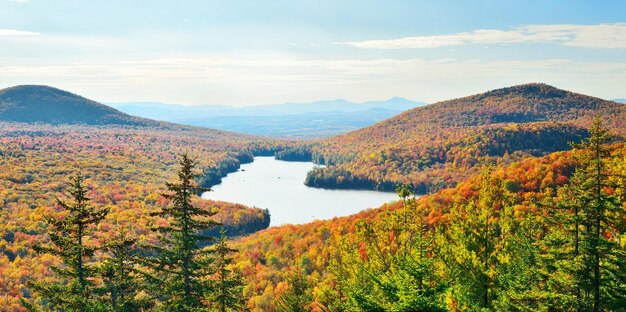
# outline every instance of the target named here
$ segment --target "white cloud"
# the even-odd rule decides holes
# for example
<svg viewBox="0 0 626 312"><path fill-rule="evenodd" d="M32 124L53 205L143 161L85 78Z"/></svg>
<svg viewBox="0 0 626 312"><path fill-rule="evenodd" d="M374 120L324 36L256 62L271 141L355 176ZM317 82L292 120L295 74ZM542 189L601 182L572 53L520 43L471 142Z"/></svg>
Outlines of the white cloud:
<svg viewBox="0 0 626 312"><path fill-rule="evenodd" d="M585 62L561 59L492 61L443 59L435 60L413 59L371 59L367 60L347 59L263 58L201 57L179 57L117 62L94 62L66 65L24 65L0 64L1 87L25 83L48 84L67 89L92 98L111 102L120 101L146 100L190 104L220 104L243 105L340 98L362 101L401 96L423 101L443 100L516 84L532 82L544 82L579 92L609 98L623 97L623 87L626 83L626 62Z"/></svg>
<svg viewBox="0 0 626 312"><path fill-rule="evenodd" d="M499 44L522 43L547 43L578 47L604 49L626 49L626 23L617 23L613 24L579 25L566 24L548 25L533 25L519 26L508 30L490 29L483 29L451 34L407 37L396 39L343 42L337 42L337 44L370 49L411 49L434 48L448 46L458 46L476 44Z"/></svg>
<svg viewBox="0 0 626 312"><path fill-rule="evenodd" d="M0 29L0 37L8 37L31 36L35 36L40 34L35 32L17 30L11 29Z"/></svg>
<svg viewBox="0 0 626 312"><path fill-rule="evenodd" d="M30 0L8 0L9 2L24 3L30 3Z"/></svg>

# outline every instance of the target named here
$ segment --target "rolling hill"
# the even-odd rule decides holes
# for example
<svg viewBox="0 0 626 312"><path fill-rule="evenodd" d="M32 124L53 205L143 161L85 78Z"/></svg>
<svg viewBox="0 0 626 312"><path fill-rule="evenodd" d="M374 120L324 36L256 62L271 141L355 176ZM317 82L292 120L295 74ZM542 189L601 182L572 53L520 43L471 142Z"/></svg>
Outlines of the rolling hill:
<svg viewBox="0 0 626 312"><path fill-rule="evenodd" d="M21 85L0 90L0 121L5 121L31 123L68 124L101 125L155 126L161 125L155 121L128 115L110 107L69 92L48 86L32 85Z"/></svg>
<svg viewBox="0 0 626 312"><path fill-rule="evenodd" d="M602 113L613 131L624 137L624 114L623 105L538 84L532 84L502 89L411 110L373 126L344 135L294 146L281 155L297 154L303 151L318 162L331 165L311 173L307 182L330 187L368 187L393 188L399 182L411 182L421 191L434 191L415 202L415 212L431 227L449 223L453 207L468 205L480 199L481 177L476 175L485 164L496 164L489 177L502 182L507 192L514 193L514 210L522 214L537 208L532 205L550 196L550 190L567 184L576 164L575 152L549 152L568 149L568 141L578 141L588 136L586 128L597 110ZM38 300L26 283L35 277L43 281L52 281L54 277L49 268L57 259L32 253L31 245L46 239L44 218L56 214L55 196L66 197L67 178L80 169L84 176L94 205L111 209L109 216L95 232L94 243L103 244L123 226L142 243L155 243L150 227L167 221L148 214L169 202L158 195L164 191L164 183L174 178L177 154L188 152L197 157L204 179L218 177L257 154L269 154L291 143L208 129L181 126L147 127L121 123L96 123L113 113L96 105L94 115L87 116L95 123L47 121L42 117L29 123L0 120L0 201L3 205L0 233L0 306L19 311L19 298ZM243 293L252 311L274 311L279 298L290 289L289 275L301 268L315 307L330 307L344 297L336 295L338 280L330 267L340 259L346 246L358 252L364 251L363 224L371 224L381 242L394 237L384 226L403 205L399 202L352 216L302 225L270 228L236 240L232 246L239 250L232 265L245 276L246 282ZM265 211L226 203L198 201L204 208L221 207L217 220L224 222L233 234L250 233L266 227L268 222ZM614 162L616 173L626 173L623 157ZM93 108L92 101L79 107ZM623 144L617 150L624 153Z"/></svg>
<svg viewBox="0 0 626 312"><path fill-rule="evenodd" d="M412 183L419 192L424 193L454 185L477 172L479 168L487 164L508 163L531 155L538 156L557 151L569 149L568 142L576 142L587 136L586 129L597 112L603 115L608 125L621 137L626 137L626 105L563 90L543 84L525 84L419 107L369 127L346 134L311 143L310 156L315 161L328 166L310 173L305 183L311 186L331 188L363 188L392 190L399 183Z"/></svg>
<svg viewBox="0 0 626 312"><path fill-rule="evenodd" d="M155 240L149 226L157 221L148 215L152 211L169 203L160 196L165 190L165 183L174 179L179 155L186 152L197 160L201 183L208 188L219 181L222 176L237 169L241 163L250 161L255 154L270 154L284 142L217 130L171 124L130 116L111 108L58 89L40 86L22 86L0 90L0 219L0 311L23 311L18 298L32 295L26 283L36 277L50 278L49 264L59 260L34 253L31 249L33 244L47 239L44 218L57 213L55 196L66 198L66 189L69 177L79 172L83 174L93 206L110 208L108 217L96 232L101 244L122 227L128 228L128 233L145 242ZM269 226L269 217L264 210L230 203L199 200L197 204L207 209L220 210L214 220L224 223L229 235L246 234Z"/></svg>
<svg viewBox="0 0 626 312"><path fill-rule="evenodd" d="M409 211L415 213L408 223L419 229L414 234L426 228L437 233L447 232L454 221L453 212L456 207L469 207L481 201L481 186L486 180L501 181L505 191L514 194L513 212L517 216L531 221L534 226L541 216L557 214L552 207L539 204L554 199L557 189L569 184L579 160L579 151L570 151L569 141L578 141L589 136L587 129L596 113L600 113L610 130L623 140L626 136L626 108L623 104L562 90L543 84L530 84L506 88L417 108L370 127L339 136L304 144L285 153L282 157L300 159L308 157L330 165L312 172L306 181L310 185L333 188L380 188L393 189L398 183L410 182L421 192L431 193L418 199ZM368 284L369 278L385 287L394 284L385 279L385 269L366 271L366 267L372 263L382 263L382 267L391 267L388 255L394 253L393 242L401 241L393 230L401 224L393 215L404 208L401 201L351 216L299 225L273 227L236 240L233 248L245 251L236 256L237 267L246 275L247 284L244 292L249 299L248 306L257 311L272 310L290 286L291 276L300 269L309 287L312 306L331 311L345 302L347 292L355 291L342 285L345 275L337 274L337 267L349 263L350 255L359 260L349 270L365 272L356 283ZM623 143L617 143L612 153L615 157L608 170L617 177L626 174L626 167L623 156L626 151ZM449 311L464 311L456 306L460 299L448 294L446 298ZM614 233L617 241L623 240L625 230L622 226ZM502 206L492 205L493 215L501 214ZM446 258L440 269L454 263L454 259ZM625 207L623 190L615 191L622 198L621 207ZM481 235L476 228L466 230L471 235ZM486 164L496 164L490 171L482 170ZM430 243L446 237L434 235ZM402 293L394 288L390 293Z"/></svg>
<svg viewBox="0 0 626 312"><path fill-rule="evenodd" d="M358 255L362 255L362 265L367 266L370 256L378 261L377 252L385 255L394 253L393 244L398 223L393 223L393 213L402 211L404 205L399 201L350 216L314 222L302 225L288 225L270 228L236 240L232 247L242 251L235 257L236 265L246 276L245 296L249 298L248 307L255 311L265 311L274 309L278 298L286 291L290 272L302 268L315 306L330 307L341 304L335 301L337 297L343 300L342 291L350 291L338 285L341 278L332 267L340 263L346 263L346 246ZM532 216L552 214L551 207L537 206L538 203L555 196L554 189L568 184L577 162L574 151L552 153L541 157L528 157L510 164L497 166L485 175L476 175L459 183L453 188L445 189L420 197L410 209L414 213L408 223L418 227L420 217L433 232L447 230L445 225L451 222L451 211L458 207L479 201L481 185L485 179L503 181L506 188L515 194L514 209L517 216L529 218L537 222ZM626 163L622 157L616 157L613 169L617 174L626 174ZM614 151L615 155L624 155L626 148L623 144L617 144ZM380 247L377 251L366 252L364 247L369 244ZM381 270L368 278L374 278L385 273ZM448 311L458 311L463 309L456 309L452 303ZM621 197L626 198L623 191L618 191ZM371 236L373 229L380 231ZM621 204L626 210L626 202ZM452 263L447 261L443 267ZM334 309L328 308L321 311Z"/></svg>

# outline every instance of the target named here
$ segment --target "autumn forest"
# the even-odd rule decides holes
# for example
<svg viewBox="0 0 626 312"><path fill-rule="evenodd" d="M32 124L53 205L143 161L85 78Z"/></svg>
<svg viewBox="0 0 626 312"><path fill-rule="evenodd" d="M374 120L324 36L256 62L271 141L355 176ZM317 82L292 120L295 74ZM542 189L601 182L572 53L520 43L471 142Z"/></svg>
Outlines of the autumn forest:
<svg viewBox="0 0 626 312"><path fill-rule="evenodd" d="M626 305L626 130L626 105L563 90L544 84L525 84L418 107L375 125L341 135L305 141L247 135L157 121L130 116L72 93L45 86L20 86L0 90L0 258L0 311L622 311ZM363 189L395 192L398 200L348 216L296 225L270 226L272 209L203 199L199 196L247 163L253 162L255 156L272 156L283 161L311 161L319 165L300 182L310 187L333 189Z"/></svg>

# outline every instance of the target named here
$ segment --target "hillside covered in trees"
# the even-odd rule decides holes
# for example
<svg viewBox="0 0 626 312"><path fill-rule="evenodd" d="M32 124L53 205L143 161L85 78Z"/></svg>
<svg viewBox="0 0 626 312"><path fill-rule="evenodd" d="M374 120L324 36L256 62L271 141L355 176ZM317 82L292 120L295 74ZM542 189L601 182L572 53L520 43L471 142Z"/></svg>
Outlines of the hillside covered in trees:
<svg viewBox="0 0 626 312"><path fill-rule="evenodd" d="M255 311L283 311L286 304L293 310L328 311L523 311L620 311L626 304L626 247L624 243L626 236L626 149L622 143L613 145L603 127L598 126L591 130L594 136L572 151L552 153L546 156L532 157L506 165L482 169L482 173L449 188L414 199L409 185L398 189L400 202L346 217L303 225L274 227L237 240L233 246L242 251L235 258L236 265L246 278L245 295L249 297L248 306Z"/></svg>
<svg viewBox="0 0 626 312"><path fill-rule="evenodd" d="M182 152L188 152L196 158L201 175L197 180L205 186L211 186L227 173L236 170L242 162L250 162L254 154L271 154L281 142L208 129L192 128L185 130L122 126L51 125L1 122L0 129L0 216L3 221L0 225L0 306L15 311L19 305L18 298L32 296L27 282L35 278L49 279L51 273L49 265L56 262L54 258L34 254L31 249L34 243L42 241L47 227L44 219L59 212L55 197L65 198L68 178L80 171L93 204L111 210L93 233L101 245L113 237L117 228L125 227L128 235L143 243L154 243L154 237L149 228L164 221L148 214L169 203L161 195L165 190L165 182L175 179L177 158ZM239 235L265 229L269 224L269 216L265 210L234 204L194 199L195 204L207 210L215 210L214 220L223 223L228 235ZM220 228L212 228L206 233L219 237Z"/></svg>
<svg viewBox="0 0 626 312"><path fill-rule="evenodd" d="M107 106L72 93L48 86L32 85L21 85L0 90L0 121L57 124L111 125L144 126L163 126L165 123L129 115Z"/></svg>
<svg viewBox="0 0 626 312"><path fill-rule="evenodd" d="M606 122L622 138L626 136L626 105L559 89L543 84L527 84L495 90L480 94L419 107L372 126L346 134L312 143L307 143L293 151L301 160L303 154L314 161L328 166L310 173L305 183L310 186L329 188L359 188L393 190L397 184L410 183L422 194L451 186L479 172L479 168L486 164L505 164L531 156L538 156L569 149L568 142L578 142L589 135L586 131L597 111L605 116ZM283 158L288 159L291 153L284 153Z"/></svg>
<svg viewBox="0 0 626 312"><path fill-rule="evenodd" d="M132 311L153 310L176 311L230 310L275 311L458 311L476 310L617 311L626 304L626 234L626 149L623 142L622 108L608 102L540 85L524 85L416 109L370 128L322 141L297 143L178 125L91 125L0 122L0 215L0 307L15 311L38 307L69 311ZM255 155L273 155L284 160L314 160L332 165L309 174L318 186L396 189L399 201L345 218L268 228L271 211L234 204L202 200L196 196ZM509 112L521 122L512 122L496 112L508 112L509 107L527 108L530 113ZM432 193L418 199L413 196L427 191ZM562 109L564 118L553 111Z"/></svg>

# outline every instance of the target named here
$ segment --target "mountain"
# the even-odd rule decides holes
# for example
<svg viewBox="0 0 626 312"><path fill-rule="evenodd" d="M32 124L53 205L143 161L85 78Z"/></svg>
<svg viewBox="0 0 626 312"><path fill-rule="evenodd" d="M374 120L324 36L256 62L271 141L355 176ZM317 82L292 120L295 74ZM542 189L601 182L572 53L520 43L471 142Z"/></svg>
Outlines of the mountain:
<svg viewBox="0 0 626 312"><path fill-rule="evenodd" d="M171 121L195 117L202 118L198 113L203 114L234 115L238 116L257 115L263 115L267 116L276 115L301 114L316 112L352 112L367 111L373 109L381 109L393 111L403 111L417 107L426 104L421 102L416 102L400 97L394 97L387 100L381 101L371 101L359 103L349 101L341 99L333 100L327 100L304 103L290 103L237 107L222 105L192 105L170 104L155 102L105 103L108 105L126 113L156 119Z"/></svg>
<svg viewBox="0 0 626 312"><path fill-rule="evenodd" d="M316 112L354 112L367 111L373 109L378 109L394 111L404 111L425 104L425 103L411 101L407 99L399 97L395 97L382 101L371 101L359 103L349 101L341 99L318 101L307 103L289 103L274 105L268 105L254 106L247 108L243 108L253 111L257 110L270 111L280 115L293 114L300 114Z"/></svg>
<svg viewBox="0 0 626 312"><path fill-rule="evenodd" d="M113 103L109 105L129 114L153 119L238 132L255 135L300 138L325 137L344 133L374 124L385 119L392 117L404 111L425 104L397 97L388 100L357 103L344 100L333 100L304 103L291 103L242 107L233 107L221 105L209 105L189 106L148 102Z"/></svg>
<svg viewBox="0 0 626 312"><path fill-rule="evenodd" d="M401 112L375 108L366 110L355 112L311 112L296 114L274 115L219 115L203 118L180 120L175 121L177 122L196 126L207 127L253 135L261 135L274 137L293 138L303 139L327 137L349 132L361 128L366 127L396 115Z"/></svg>
<svg viewBox="0 0 626 312"><path fill-rule="evenodd" d="M365 107L369 107L375 109L385 109L399 111L404 111L415 108L415 107L420 106L426 105L426 103L420 102L415 102L402 97L393 97L389 99L384 101L370 101L361 103L360 105Z"/></svg>
<svg viewBox="0 0 626 312"><path fill-rule="evenodd" d="M616 98L618 99L613 99L614 103L615 102L626 104L626 99L622 98Z"/></svg>
<svg viewBox="0 0 626 312"><path fill-rule="evenodd" d="M127 114L158 120L173 122L179 120L192 119L201 116L209 116L216 114L223 116L235 114L238 112L237 108L223 105L212 105L190 106L175 104L169 104L157 102L129 102L127 103L105 103L108 105Z"/></svg>
<svg viewBox="0 0 626 312"><path fill-rule="evenodd" d="M437 103L426 107L414 109L385 123L378 125L378 130L396 122L400 122L417 125L425 123L430 126L473 126L508 122L523 123L544 121L565 122L585 126L590 122L596 110L605 113L607 118L613 120L616 115L623 113L626 109L618 103L563 90L544 84L533 83L494 90L480 94Z"/></svg>
<svg viewBox="0 0 626 312"><path fill-rule="evenodd" d="M158 122L128 115L110 107L69 92L48 86L34 85L21 85L0 90L0 121L6 121L32 123L65 124L106 125L154 126L159 124Z"/></svg>
<svg viewBox="0 0 626 312"><path fill-rule="evenodd" d="M596 113L600 112L610 127L622 138L626 137L626 106L618 103L567 91L543 84L534 83L499 89L475 95L415 108L372 126L346 134L318 141L311 146L311 159L328 166L309 173L306 184L312 186L335 188L373 188L393 190L398 183L410 182L422 193L452 186L477 172L484 165L514 161L531 155L537 156L569 148L569 141L576 142L587 136L587 129Z"/></svg>
<svg viewBox="0 0 626 312"><path fill-rule="evenodd" d="M479 241L496 246L487 233L520 238L522 248L508 251L488 249L485 259L497 253L499 259L506 257L506 261L540 253L528 253L538 243L537 233L554 233L565 228L564 216L553 207L559 199L555 190L568 184L575 168L580 167L580 151L549 152L568 148L568 143L588 136L585 129L598 111L609 128L622 139L626 136L624 105L539 84L519 85L414 109L370 127L313 143L309 142L292 151L294 155L309 147L310 156L319 162L332 164L327 169L320 169L310 177L319 181L332 180L335 184L327 187L359 187L354 183L358 179L384 183L420 182L431 187L432 192L408 204L401 201L340 218L306 224L274 227L238 239L233 244L234 249L244 251L235 256L235 263L243 271L250 296L249 307L257 310L272 310L275 298L280 297L290 276L284 273L302 269L310 285L314 304L333 310L332 305L345 309L346 292L368 304L387 300L403 300L402 288L411 274L391 273L392 276L401 276L395 283L385 272L393 272L394 259L412 259L408 267L415 268L427 249L428 260L436 259L436 254L445 250L459 238L469 240L456 257L441 257L441 267L449 268L459 263L462 270L452 272L471 272L464 265L484 265L474 260L484 250ZM612 147L613 161L607 161L611 175L619 186L618 176L626 174L623 143ZM503 220L513 214L517 219L531 222L520 225L515 231L493 225L492 220ZM458 310L466 291L446 293L447 310ZM534 311L538 302L535 290L528 302L519 301L514 304ZM514 273L517 278L534 273L529 268L537 264L534 260L523 263L523 269ZM384 294L372 295L370 290L362 291L373 284L386 287ZM401 245L407 244L419 252L415 257L408 257ZM538 231L526 236L522 229L524 224L531 224ZM625 234L622 228L612 230L616 241ZM355 271L358 277L347 288L345 282ZM567 238L558 242L557 248L570 248ZM534 278L522 279L524 292ZM544 224L540 223L545 216L559 216ZM434 289L437 282L430 280L425 289ZM553 296L546 300L547 305L554 305ZM505 203L495 199L504 197L512 201ZM614 193L614 188L607 186L606 194ZM452 234L455 227L461 229L458 236ZM435 280L448 280L437 274ZM495 164L489 171L484 165ZM394 298L385 294L402 294ZM535 241L527 244L531 235ZM468 305L470 311L478 305ZM474 217L474 226L468 226ZM494 191L487 196L485 190ZM622 209L617 214L624 216ZM421 279L426 275L416 274Z"/></svg>
<svg viewBox="0 0 626 312"><path fill-rule="evenodd" d="M130 116L81 97L54 88L35 86L24 86L2 90L0 104L0 188L1 217L0 230L0 311L25 311L20 299L39 301L38 295L30 291L29 282L52 274L49 266L60 264L58 259L51 259L47 265L40 264L48 258L32 251L33 242L46 242L47 223L42 221L49 217L58 216L56 197L65 199L72 195L66 192L69 177L81 172L93 207L105 207L111 211L100 227L90 230L89 242L96 236L99 245L109 240L121 229L130 237L155 241L154 231L149 230L154 219L147 216L170 201L161 196L166 190L166 183L175 180L180 154L187 153L197 161L199 177L198 182L207 187L218 183L223 176L238 169L241 164L252 160L253 155L270 155L285 142L224 131L163 123ZM222 224L229 235L241 235L269 227L269 215L263 209L197 199L197 205L208 211L220 211L213 218ZM213 235L219 235L220 228L205 231Z"/></svg>

